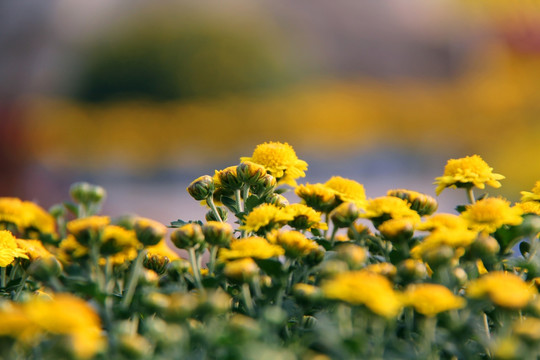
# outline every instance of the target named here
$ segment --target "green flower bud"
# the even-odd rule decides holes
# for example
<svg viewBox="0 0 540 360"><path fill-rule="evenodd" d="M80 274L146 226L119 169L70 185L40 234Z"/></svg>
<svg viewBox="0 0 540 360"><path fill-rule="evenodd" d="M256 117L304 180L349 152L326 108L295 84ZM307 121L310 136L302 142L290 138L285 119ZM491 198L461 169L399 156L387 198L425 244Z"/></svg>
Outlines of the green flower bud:
<svg viewBox="0 0 540 360"><path fill-rule="evenodd" d="M204 242L205 238L200 225L195 223L188 223L179 228L175 229L171 234L171 239L173 243L177 248L182 249L186 249L193 248L197 249L201 247Z"/></svg>
<svg viewBox="0 0 540 360"><path fill-rule="evenodd" d="M143 336L136 334L126 334L119 337L118 342L118 346L119 350L126 358L131 359L142 359L147 357L151 354L152 350L152 345Z"/></svg>
<svg viewBox="0 0 540 360"><path fill-rule="evenodd" d="M454 256L455 252L453 248L449 246L445 245L438 246L440 247L427 250L423 255L423 260L434 270L442 266L450 264L450 263Z"/></svg>
<svg viewBox="0 0 540 360"><path fill-rule="evenodd" d="M49 256L40 258L32 262L26 271L31 276L40 281L46 281L52 278L58 277L62 272L62 266L60 262L53 256Z"/></svg>
<svg viewBox="0 0 540 360"><path fill-rule="evenodd" d="M466 272L463 268L459 267L457 267L452 270L452 273L456 282L459 287L463 286L467 283L468 279L468 276Z"/></svg>
<svg viewBox="0 0 540 360"><path fill-rule="evenodd" d="M205 175L198 178L191 183L186 189L188 192L195 200L200 201L204 200L211 196L215 189L214 181L212 177L208 175Z"/></svg>
<svg viewBox="0 0 540 360"><path fill-rule="evenodd" d="M188 272L189 272L190 266L189 262L184 259L176 259L172 261L171 261L167 267L167 273L172 279L176 281L180 280L183 275L184 274Z"/></svg>
<svg viewBox="0 0 540 360"><path fill-rule="evenodd" d="M496 239L486 234L481 233L477 239L471 244L470 249L471 255L479 258L489 263L495 260L495 256L499 253L500 249L500 245Z"/></svg>
<svg viewBox="0 0 540 360"><path fill-rule="evenodd" d="M242 258L244 259L234 260L226 263L223 272L226 277L230 280L234 282L239 282L239 283L251 281L259 272L259 268L253 259L249 258Z"/></svg>
<svg viewBox="0 0 540 360"><path fill-rule="evenodd" d="M217 172L216 175L221 186L225 189L232 190L236 190L241 188L243 184L242 180L240 180L237 174L237 166L231 166Z"/></svg>
<svg viewBox="0 0 540 360"><path fill-rule="evenodd" d="M325 249L321 246L320 245L317 249L313 250L306 256L304 258L305 263L311 266L314 266L320 264L324 259L325 253L326 253Z"/></svg>
<svg viewBox="0 0 540 360"><path fill-rule="evenodd" d="M69 191L72 198L75 202L83 204L98 203L104 200L106 196L106 192L104 188L100 186L91 184L86 182L77 182L72 184Z"/></svg>
<svg viewBox="0 0 540 360"><path fill-rule="evenodd" d="M266 198L266 202L281 208L285 207L289 205L289 201L282 195L280 194L272 193Z"/></svg>
<svg viewBox="0 0 540 360"><path fill-rule="evenodd" d="M428 195L411 190L399 189L388 191L387 195L396 197L400 198L404 200L409 204L411 209L417 212L420 216L429 215L433 214L438 208L438 204L436 200L432 197Z"/></svg>
<svg viewBox="0 0 540 360"><path fill-rule="evenodd" d="M352 244L344 244L336 246L336 252L339 259L345 261L349 265L350 269L360 269L364 265L367 258L367 252L363 247Z"/></svg>
<svg viewBox="0 0 540 360"><path fill-rule="evenodd" d="M328 260L323 262L320 266L320 271L319 273L321 278L329 278L334 276L340 273L345 272L349 270L349 267L347 263L343 261L339 260Z"/></svg>
<svg viewBox="0 0 540 360"><path fill-rule="evenodd" d="M235 313L229 320L227 324L230 330L230 333L243 339L256 338L261 334L261 329L257 321L250 317L243 315Z"/></svg>
<svg viewBox="0 0 540 360"><path fill-rule="evenodd" d="M231 297L226 293L222 290L218 289L218 290L201 294L201 297L199 299L199 305L197 309L198 314L205 316L209 316L214 315L223 314L229 311L231 307Z"/></svg>
<svg viewBox="0 0 540 360"><path fill-rule="evenodd" d="M160 275L164 274L167 268L167 266L170 260L167 256L163 256L155 254L151 254L147 253L143 261L143 266L148 269L151 270L155 271L158 275Z"/></svg>
<svg viewBox="0 0 540 360"><path fill-rule="evenodd" d="M399 264L397 268L398 275L407 283L412 282L426 278L428 274L427 269L424 263L418 260L410 259L406 259Z"/></svg>
<svg viewBox="0 0 540 360"><path fill-rule="evenodd" d="M265 194L268 194L274 190L277 185L277 183L276 178L269 174L267 174L263 176L254 184L249 188L251 189L252 193L257 194L255 195L261 196Z"/></svg>
<svg viewBox="0 0 540 360"><path fill-rule="evenodd" d="M303 283L298 283L293 286L292 291L293 295L299 304L304 305L309 305L314 304L320 302L324 298L321 289L315 286Z"/></svg>
<svg viewBox="0 0 540 360"><path fill-rule="evenodd" d="M208 221L202 228L203 234L206 240L209 244L224 247L228 246L232 239L233 233L233 229L231 224L214 221Z"/></svg>
<svg viewBox="0 0 540 360"><path fill-rule="evenodd" d="M162 224L156 221L145 218L139 217L134 221L134 230L136 234L137 239L145 246L152 246L158 244L165 236L167 232L167 228Z"/></svg>
<svg viewBox="0 0 540 360"><path fill-rule="evenodd" d="M335 226L339 228L346 228L350 226L358 218L359 214L358 208L355 203L350 202L346 202L341 204L337 207L330 213L330 217Z"/></svg>
<svg viewBox="0 0 540 360"><path fill-rule="evenodd" d="M49 210L49 213L56 219L57 219L66 215L66 210L64 206L60 204L55 204L57 205L53 205Z"/></svg>
<svg viewBox="0 0 540 360"><path fill-rule="evenodd" d="M226 221L228 217L228 211L223 207L216 207L216 209L222 221ZM215 214L212 210L211 210L206 213L205 218L208 221L219 221Z"/></svg>
<svg viewBox="0 0 540 360"><path fill-rule="evenodd" d="M267 172L264 166L248 161L245 161L237 166L237 175L239 180L250 185L256 184L260 178L267 174Z"/></svg>

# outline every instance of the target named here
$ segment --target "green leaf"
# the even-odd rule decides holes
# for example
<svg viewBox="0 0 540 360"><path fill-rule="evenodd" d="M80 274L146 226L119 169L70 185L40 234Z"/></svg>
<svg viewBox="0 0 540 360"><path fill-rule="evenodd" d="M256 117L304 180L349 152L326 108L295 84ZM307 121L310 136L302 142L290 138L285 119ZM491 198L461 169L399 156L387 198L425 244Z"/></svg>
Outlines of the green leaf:
<svg viewBox="0 0 540 360"><path fill-rule="evenodd" d="M230 197L222 196L220 200L225 206L235 214L239 212L239 210L236 205L236 201Z"/></svg>
<svg viewBox="0 0 540 360"><path fill-rule="evenodd" d="M523 214L523 220L522 224L515 226L504 226L498 229L494 234L495 239L499 242L501 249L501 254L504 254L509 251L516 243L520 239L524 237L528 237L535 236L540 230L540 216L533 214Z"/></svg>
<svg viewBox="0 0 540 360"><path fill-rule="evenodd" d="M466 205L460 205L456 206L455 210L459 213L461 213L465 211L466 209Z"/></svg>
<svg viewBox="0 0 540 360"><path fill-rule="evenodd" d="M78 205L77 205L74 203L66 201L67 202L63 202L63 205L66 209L77 217L78 217Z"/></svg>
<svg viewBox="0 0 540 360"><path fill-rule="evenodd" d="M326 250L330 250L332 247L331 242L325 238L321 237L317 238L312 239L317 242L320 245Z"/></svg>
<svg viewBox="0 0 540 360"><path fill-rule="evenodd" d="M202 221L198 220L191 220L187 221L187 222L180 219L171 222L169 228L176 228L181 227L187 224L194 223L195 223L202 226L203 225Z"/></svg>
<svg viewBox="0 0 540 360"><path fill-rule="evenodd" d="M284 274L283 270L283 266L279 260L271 259L254 259L257 264L264 272L270 276L273 276L280 277Z"/></svg>
<svg viewBox="0 0 540 360"><path fill-rule="evenodd" d="M250 195L245 201L245 211L249 213L253 209L263 203L264 201L255 195Z"/></svg>

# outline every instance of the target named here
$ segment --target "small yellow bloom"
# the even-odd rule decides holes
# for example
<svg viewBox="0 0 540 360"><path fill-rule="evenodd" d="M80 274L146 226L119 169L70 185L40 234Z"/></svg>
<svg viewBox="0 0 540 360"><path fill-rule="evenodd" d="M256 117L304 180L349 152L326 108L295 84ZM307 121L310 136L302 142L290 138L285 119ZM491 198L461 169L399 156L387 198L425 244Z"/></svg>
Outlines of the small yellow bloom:
<svg viewBox="0 0 540 360"><path fill-rule="evenodd" d="M293 220L289 221L288 225L297 229L302 230L320 229L325 230L329 228L326 223L322 222L321 217L321 213L317 212L312 208L306 205L302 204L292 204L284 208L286 212L290 213L294 217Z"/></svg>
<svg viewBox="0 0 540 360"><path fill-rule="evenodd" d="M285 254L287 257L294 258L303 257L309 255L312 251L318 250L319 246L315 241L308 239L301 233L297 231L291 231L275 230L267 234L267 238L270 243L279 245L285 250Z"/></svg>
<svg viewBox="0 0 540 360"><path fill-rule="evenodd" d="M413 235L416 224L417 223L409 218L402 218L398 219L391 219L386 221L379 226L378 229L382 235L389 240L393 241L406 240L410 239Z"/></svg>
<svg viewBox="0 0 540 360"><path fill-rule="evenodd" d="M475 298L480 298L487 297L496 305L507 308L514 309L519 309L525 307L533 298L536 293L535 287L528 284L517 275L500 271L495 271L482 276L479 278L470 282L465 290L468 297Z"/></svg>
<svg viewBox="0 0 540 360"><path fill-rule="evenodd" d="M336 196L335 191L324 185L319 183L315 184L308 184L298 186L295 190L296 195L300 197L306 205L316 210L322 212L327 212L337 205Z"/></svg>
<svg viewBox="0 0 540 360"><path fill-rule="evenodd" d="M227 262L225 266L223 271L225 276L230 279L241 282L250 282L259 271L259 268L255 262L252 258L248 257Z"/></svg>
<svg viewBox="0 0 540 360"><path fill-rule="evenodd" d="M521 192L522 198L521 196L521 201L524 202L529 202L533 201L540 202L540 181L536 181L535 185L532 190L532 192L522 191Z"/></svg>
<svg viewBox="0 0 540 360"><path fill-rule="evenodd" d="M165 240L163 239L157 244L146 248L148 254L151 255L156 255L166 257L171 261L180 258L178 254L170 247L169 246Z"/></svg>
<svg viewBox="0 0 540 360"><path fill-rule="evenodd" d="M376 314L389 318L397 316L402 306L400 297L393 289L392 284L386 277L372 272L360 270L339 273L333 278L324 282L321 288L326 298L344 301L353 305L364 305Z"/></svg>
<svg viewBox="0 0 540 360"><path fill-rule="evenodd" d="M134 221L133 228L135 232L137 239L145 246L151 246L156 244L163 240L167 232L167 228L162 224L154 220L142 217L136 217Z"/></svg>
<svg viewBox="0 0 540 360"><path fill-rule="evenodd" d="M424 238L422 242L414 247L411 251L411 256L416 259L423 258L424 254L443 246L448 246L454 249L466 248L472 244L478 236L477 232L466 229L440 229L432 232Z"/></svg>
<svg viewBox="0 0 540 360"><path fill-rule="evenodd" d="M308 167L308 165L305 161L298 159L295 151L289 144L277 142L266 142L257 146L251 157L241 157L241 162L250 161L257 164L263 165L268 173L276 178L279 184L287 184L293 186L297 185L295 180L305 176L305 171Z"/></svg>
<svg viewBox="0 0 540 360"><path fill-rule="evenodd" d="M471 228L478 231L484 231L490 233L494 232L503 225L517 225L521 224L523 220L522 216L522 210L518 207L511 207L510 202L500 198L490 197L478 201L474 204L467 206L465 211L461 213L461 217L468 221Z"/></svg>
<svg viewBox="0 0 540 360"><path fill-rule="evenodd" d="M132 247L136 248L140 246L138 241L133 230L128 230L122 227L115 225L108 225L103 228L100 237L100 244L101 242L100 252L104 255L111 255L122 251Z"/></svg>
<svg viewBox="0 0 540 360"><path fill-rule="evenodd" d="M257 232L262 229L267 230L271 230L274 228L283 226L294 219L294 215L282 208L269 204L262 204L251 211L244 219L244 225L240 226L240 229L250 232Z"/></svg>
<svg viewBox="0 0 540 360"><path fill-rule="evenodd" d="M22 201L18 198L2 197L0 200L0 223L5 222L13 224L21 234L24 234L32 231L36 231L42 233L55 233L55 220L49 213L39 206L32 202L28 201Z"/></svg>
<svg viewBox="0 0 540 360"><path fill-rule="evenodd" d="M40 258L52 257L53 256L43 245L40 240L30 240L16 239L17 245L19 248L23 250L28 257L30 261L34 261Z"/></svg>
<svg viewBox="0 0 540 360"><path fill-rule="evenodd" d="M16 258L21 258L28 259L28 257L25 250L18 247L16 239L10 231L4 230L0 230L0 267L6 267L12 263Z"/></svg>
<svg viewBox="0 0 540 360"><path fill-rule="evenodd" d="M467 229L468 225L467 221L461 217L457 215L444 213L438 213L440 214L435 214L426 219L425 221L417 225L417 229L420 230L431 231L441 229Z"/></svg>
<svg viewBox="0 0 540 360"><path fill-rule="evenodd" d="M497 174L492 172L493 168L489 167L487 163L478 155L475 155L457 159L449 159L445 167L443 176L436 178L434 184L437 184L436 193L438 195L446 188L466 187L473 186L484 189L486 184L495 188L499 188L501 185L499 181L505 178L503 175Z"/></svg>
<svg viewBox="0 0 540 360"><path fill-rule="evenodd" d="M458 309L464 307L466 302L463 298L455 295L447 288L442 285L425 283L423 284L410 285L406 290L404 294L404 301L407 306L413 306L417 312L427 316L434 316L442 312L454 309Z"/></svg>
<svg viewBox="0 0 540 360"><path fill-rule="evenodd" d="M365 213L361 215L362 217L383 222L390 219L408 218L412 221L416 223L420 222L420 217L417 212L411 209L409 204L406 201L394 196L384 196L368 200L365 210Z"/></svg>
<svg viewBox="0 0 540 360"><path fill-rule="evenodd" d="M533 214L540 215L540 202L536 201L529 201L525 202L517 203L515 206L520 209L523 213L524 214Z"/></svg>
<svg viewBox="0 0 540 360"><path fill-rule="evenodd" d="M218 257L220 261L250 257L260 259L265 259L282 255L285 253L284 249L277 245L269 243L266 239L259 237L250 237L246 238L233 240L230 245L230 249L222 248L219 253Z"/></svg>
<svg viewBox="0 0 540 360"><path fill-rule="evenodd" d="M410 190L402 189L397 189L395 190L389 190L387 193L388 196L394 196L402 199L408 202L412 210L416 211L420 216L430 215L436 211L438 207L437 201L432 197L428 195L418 192Z"/></svg>
<svg viewBox="0 0 540 360"><path fill-rule="evenodd" d="M110 223L110 218L107 216L91 216L89 217L76 219L71 221L67 223L67 229L76 239L81 245L87 246L92 237L97 239L99 233L104 227Z"/></svg>
<svg viewBox="0 0 540 360"><path fill-rule="evenodd" d="M364 186L356 181L338 176L332 176L324 185L328 188L332 189L338 199L342 202L352 202L356 204L359 208L364 208L366 202L366 198Z"/></svg>

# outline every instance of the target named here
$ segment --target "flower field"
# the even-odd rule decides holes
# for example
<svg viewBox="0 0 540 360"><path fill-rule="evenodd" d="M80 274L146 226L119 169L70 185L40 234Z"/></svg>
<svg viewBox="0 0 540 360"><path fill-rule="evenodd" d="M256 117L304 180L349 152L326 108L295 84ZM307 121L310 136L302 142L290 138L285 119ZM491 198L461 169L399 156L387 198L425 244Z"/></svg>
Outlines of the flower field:
<svg viewBox="0 0 540 360"><path fill-rule="evenodd" d="M361 183L335 174L324 183L301 183L309 167L288 143L264 142L232 166L195 179L186 189L193 199L193 205L207 208L205 219L174 219L168 225L131 214L114 218L100 212L108 193L102 187L84 182L74 183L69 190L72 201L53 205L48 211L29 201L8 197L0 198L0 358L11 359L489 359L536 359L540 354L540 255L538 251L540 228L540 180L528 191L522 191L519 204L489 194L489 188L500 188L505 180L478 155L449 160L434 182L435 193L452 192L469 202L458 206L452 214L439 212L436 198L410 189L389 189L386 196L370 198Z"/></svg>

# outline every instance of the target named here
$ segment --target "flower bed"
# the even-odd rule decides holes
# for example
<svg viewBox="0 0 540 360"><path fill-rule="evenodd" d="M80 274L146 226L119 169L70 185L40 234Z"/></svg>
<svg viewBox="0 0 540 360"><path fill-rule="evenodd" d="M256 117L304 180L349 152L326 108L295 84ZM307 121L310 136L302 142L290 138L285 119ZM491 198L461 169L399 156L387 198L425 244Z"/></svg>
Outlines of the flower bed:
<svg viewBox="0 0 540 360"><path fill-rule="evenodd" d="M352 359L532 359L540 355L540 298L536 295L540 277L540 258L537 252L540 228L540 181L531 192L524 191L519 204L485 194L475 198L474 190L501 186L502 175L495 173L478 155L448 161L442 176L435 179L437 194L449 188L463 189L470 202L457 207L455 214L437 213L437 201L429 195L406 189L390 189L386 197L368 198L361 183L335 175L324 184L297 184L308 166L287 143L269 142L257 146L251 157L241 157L241 163L196 179L186 188L190 195L209 209L204 220L172 221L169 228L153 220L134 216L112 218L98 213L107 193L99 186L78 182L69 189L73 201L53 206L48 212L31 202L0 197L0 343L3 357L11 359L113 359L131 358L172 359ZM300 201L292 205L282 194L292 188ZM180 258L169 244L187 251L188 259Z"/></svg>

